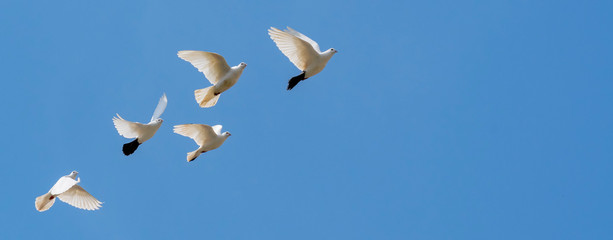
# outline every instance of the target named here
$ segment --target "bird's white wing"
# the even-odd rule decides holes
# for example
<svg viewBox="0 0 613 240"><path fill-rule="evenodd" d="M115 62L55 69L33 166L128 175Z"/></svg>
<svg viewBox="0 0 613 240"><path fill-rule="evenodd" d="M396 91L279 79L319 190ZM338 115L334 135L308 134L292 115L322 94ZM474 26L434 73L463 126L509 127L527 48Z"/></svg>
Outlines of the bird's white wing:
<svg viewBox="0 0 613 240"><path fill-rule="evenodd" d="M160 99L156 108L150 121L153 121L159 118L165 110L165 109L167 105L167 98L165 94L165 92L162 97Z"/></svg>
<svg viewBox="0 0 613 240"><path fill-rule="evenodd" d="M145 125L141 123L128 121L124 119L119 115L117 113L117 117L113 117L113 122L117 130L120 135L126 138L136 138L144 131L146 127Z"/></svg>
<svg viewBox="0 0 613 240"><path fill-rule="evenodd" d="M187 51L179 51L177 56L182 59L189 62L201 72L204 73L205 77L213 84L216 84L230 69L230 67L222 56L216 53L199 51L185 50Z"/></svg>
<svg viewBox="0 0 613 240"><path fill-rule="evenodd" d="M80 209L91 210L96 210L100 208L102 203L86 191L79 185L75 185L67 191L59 195L58 198L62 201L68 204Z"/></svg>
<svg viewBox="0 0 613 240"><path fill-rule="evenodd" d="M212 126L213 131L218 135L221 135L222 125L216 125Z"/></svg>
<svg viewBox="0 0 613 240"><path fill-rule="evenodd" d="M318 43L311 39L305 35L289 27L286 28L288 29L284 31L287 32L307 42L312 45L313 48L319 53L321 53L320 47L319 47Z"/></svg>
<svg viewBox="0 0 613 240"><path fill-rule="evenodd" d="M78 183L79 181L73 179L73 178L66 176L64 176L59 179L51 189L49 192L53 195L56 195L64 193Z"/></svg>
<svg viewBox="0 0 613 240"><path fill-rule="evenodd" d="M312 62L316 60L319 54L310 43L296 36L273 27L271 27L268 31L271 38L286 57L299 69L304 71L308 65Z"/></svg>
<svg viewBox="0 0 613 240"><path fill-rule="evenodd" d="M182 125L175 125L173 131L177 134L191 138L201 147L207 140L211 139L216 136L215 132L212 127L204 124L184 124Z"/></svg>

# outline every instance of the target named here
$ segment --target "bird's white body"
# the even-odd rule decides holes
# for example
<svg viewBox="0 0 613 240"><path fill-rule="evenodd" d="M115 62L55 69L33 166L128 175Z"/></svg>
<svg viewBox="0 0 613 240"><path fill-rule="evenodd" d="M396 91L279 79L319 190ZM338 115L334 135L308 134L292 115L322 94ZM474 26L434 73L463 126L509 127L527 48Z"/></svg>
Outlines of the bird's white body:
<svg viewBox="0 0 613 240"><path fill-rule="evenodd" d="M77 208L88 210L96 210L100 208L102 203L96 199L81 187L77 184L81 181L75 177L79 172L74 171L69 175L67 175L60 178L49 191L49 192L36 198L35 205L36 209L41 212L49 209L54 204L56 196L62 201L67 203Z"/></svg>
<svg viewBox="0 0 613 240"><path fill-rule="evenodd" d="M314 60L311 64L307 65L306 69L302 69L305 73L305 79L313 76L321 72L325 67L334 54L335 53L330 50L328 50L324 52L317 55L315 62Z"/></svg>
<svg viewBox="0 0 613 240"><path fill-rule="evenodd" d="M146 124L142 124L141 127L136 129L136 132L137 130L139 135L137 138L139 143L143 143L148 140L152 138L160 127L161 127L162 121L154 121Z"/></svg>
<svg viewBox="0 0 613 240"><path fill-rule="evenodd" d="M219 94L224 92L236 84L246 66L236 65L238 66L231 67L230 71L227 72L214 86L215 91L214 89L215 94Z"/></svg>
<svg viewBox="0 0 613 240"><path fill-rule="evenodd" d="M192 161L198 157L202 153L216 149L220 147L231 134L228 132L221 133L222 125L216 125L212 127L204 124L185 124L174 126L174 132L183 136L189 137L193 139L200 147L196 150L187 154L187 160L188 162Z"/></svg>
<svg viewBox="0 0 613 240"><path fill-rule="evenodd" d="M216 53L200 51L185 50L177 52L178 57L191 63L196 68L205 75L205 76L213 86L202 89L198 89L194 91L196 101L202 108L215 106L220 95L236 84L247 64L243 63L243 62L236 66L230 67L222 56Z"/></svg>
<svg viewBox="0 0 613 240"><path fill-rule="evenodd" d="M197 151L202 152L200 153L210 151L218 148L223 144L228 137L229 136L218 135L213 138L209 140L197 149Z"/></svg>

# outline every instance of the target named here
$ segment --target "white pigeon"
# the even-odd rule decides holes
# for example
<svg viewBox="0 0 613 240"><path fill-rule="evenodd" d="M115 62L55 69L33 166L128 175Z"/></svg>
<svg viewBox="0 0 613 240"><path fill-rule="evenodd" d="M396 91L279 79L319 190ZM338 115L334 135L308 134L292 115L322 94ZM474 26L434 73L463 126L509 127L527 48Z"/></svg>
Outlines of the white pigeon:
<svg viewBox="0 0 613 240"><path fill-rule="evenodd" d="M272 26L268 31L271 38L284 55L288 57L291 62L300 70L302 70L301 74L290 79L288 85L287 90L291 90L295 86L301 81L313 76L317 74L323 70L327 63L337 51L333 47L323 52L321 52L318 44L308 37L289 27L285 30L282 31Z"/></svg>
<svg viewBox="0 0 613 240"><path fill-rule="evenodd" d="M41 212L48 210L54 203L57 196L62 201L70 205L80 209L91 210L96 210L100 208L102 203L99 201L77 184L80 182L80 178L76 179L77 171L73 171L68 175L61 177L49 191L49 192L36 198L35 203L36 209Z"/></svg>
<svg viewBox="0 0 613 240"><path fill-rule="evenodd" d="M195 90L195 98L200 107L205 108L215 106L219 98L219 95L233 86L238 80L247 64L243 62L236 66L230 67L222 56L216 53L200 51L185 50L185 51L178 51L178 57L191 63L196 68L205 75L205 76L213 86Z"/></svg>
<svg viewBox="0 0 613 240"><path fill-rule="evenodd" d="M198 149L192 152L187 153L187 161L190 162L194 160L202 153L216 149L221 146L224 142L231 134L228 132L221 133L222 125L216 125L212 127L208 125L202 124L185 124L174 126L174 132L180 135L185 136L191 138L199 145Z"/></svg>
<svg viewBox="0 0 613 240"><path fill-rule="evenodd" d="M164 93L159 102L149 123L145 124L134 122L128 121L122 118L118 113L116 117L113 117L113 122L115 127L120 135L126 138L136 138L135 140L129 143L124 144L122 149L123 153L127 156L135 152L139 145L152 138L157 131L160 127L163 121L160 117L164 111L167 105L167 98Z"/></svg>

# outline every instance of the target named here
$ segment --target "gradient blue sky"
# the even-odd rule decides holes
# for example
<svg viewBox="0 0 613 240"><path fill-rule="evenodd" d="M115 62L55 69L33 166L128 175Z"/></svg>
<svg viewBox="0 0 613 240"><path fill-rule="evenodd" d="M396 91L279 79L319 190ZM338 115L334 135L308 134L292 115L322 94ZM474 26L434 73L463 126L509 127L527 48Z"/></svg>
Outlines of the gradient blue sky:
<svg viewBox="0 0 613 240"><path fill-rule="evenodd" d="M0 57L3 112L0 156L3 198L0 208L0 239L410 239L607 239L612 230L613 136L612 5L611 1L378 1L335 2L331 1L71 1L5 1L0 2ZM319 42L322 49L339 49L323 72L286 92L287 79L299 73L267 36L269 26L295 28ZM200 109L194 101L193 90L210 85L199 71L176 56L178 49L220 52L232 66L244 61L249 64L238 83L211 109ZM55 181L73 170L80 171L81 185L104 203L102 210L88 213L59 202L45 213L35 211L34 198L48 191ZM129 157L122 156L121 145L129 141L119 136L110 121L115 112L132 121L148 121L160 96L165 92L169 101L159 132ZM195 149L194 141L172 133L172 126L187 123L221 124L233 134L223 146L187 164L184 154Z"/></svg>

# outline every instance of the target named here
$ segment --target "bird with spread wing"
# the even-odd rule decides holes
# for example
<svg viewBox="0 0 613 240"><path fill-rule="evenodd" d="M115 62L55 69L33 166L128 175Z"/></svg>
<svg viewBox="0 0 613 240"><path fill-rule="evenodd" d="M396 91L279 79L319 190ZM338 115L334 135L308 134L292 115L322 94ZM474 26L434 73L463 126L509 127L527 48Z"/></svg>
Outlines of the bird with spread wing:
<svg viewBox="0 0 613 240"><path fill-rule="evenodd" d="M215 106L221 94L236 84L243 71L247 64L243 62L236 66L230 67L222 56L216 53L200 51L185 50L185 51L178 51L178 57L190 63L201 72L202 72L213 86L201 89L194 90L195 98L200 107L205 108Z"/></svg>
<svg viewBox="0 0 613 240"><path fill-rule="evenodd" d="M271 38L276 44L281 51L302 73L294 77L289 80L287 90L290 90L296 86L299 82L307 79L317 74L323 70L327 63L337 51L333 47L321 53L318 43L301 33L289 27L283 31L273 27L271 27L268 31Z"/></svg>
<svg viewBox="0 0 613 240"><path fill-rule="evenodd" d="M211 126L203 124L184 124L174 126L174 132L180 135L191 138L198 144L199 148L192 152L187 153L187 161L190 162L194 160L202 153L216 149L220 147L231 134L228 131L221 133L222 125Z"/></svg>
<svg viewBox="0 0 613 240"><path fill-rule="evenodd" d="M38 211L42 212L47 210L53 206L56 197L62 201L70 205L80 209L91 210L96 210L100 208L102 203L78 185L80 178L76 179L77 171L72 171L70 174L62 177L55 183L48 193L42 195L36 198L35 202L35 206Z"/></svg>
<svg viewBox="0 0 613 240"><path fill-rule="evenodd" d="M118 113L116 117L113 117L113 122L115 127L120 135L126 138L136 138L135 140L129 143L124 144L122 150L126 156L130 155L135 152L139 145L152 138L160 127L163 121L160 117L164 111L167 105L167 98L164 93L159 102L149 123L145 124L137 122L133 122L123 119Z"/></svg>

